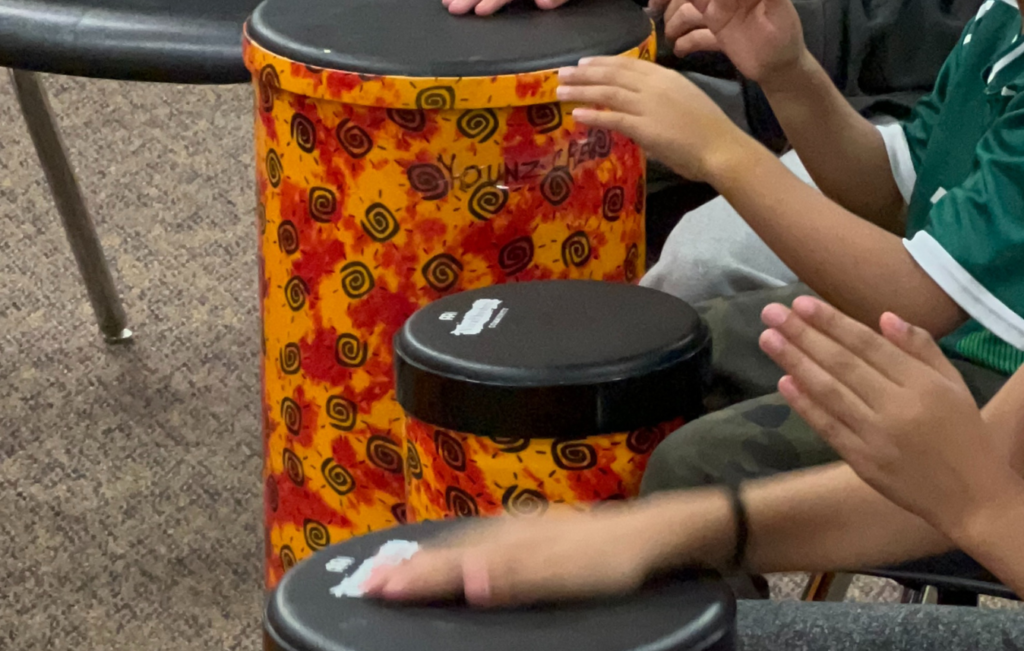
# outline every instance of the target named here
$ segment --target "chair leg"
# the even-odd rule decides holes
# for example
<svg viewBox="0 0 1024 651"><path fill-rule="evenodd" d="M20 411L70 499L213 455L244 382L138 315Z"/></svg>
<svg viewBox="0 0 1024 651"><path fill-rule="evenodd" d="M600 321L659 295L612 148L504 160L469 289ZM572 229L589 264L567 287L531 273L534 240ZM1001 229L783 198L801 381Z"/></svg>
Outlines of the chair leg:
<svg viewBox="0 0 1024 651"><path fill-rule="evenodd" d="M979 604L979 595L968 591L944 589L939 589L937 596L937 604L942 605L977 607Z"/></svg>
<svg viewBox="0 0 1024 651"><path fill-rule="evenodd" d="M803 601L843 602L854 577L854 574L840 573L818 573L811 576L802 597Z"/></svg>
<svg viewBox="0 0 1024 651"><path fill-rule="evenodd" d="M132 332L128 329L126 316L98 237L73 170L68 160L64 144L53 118L47 97L38 74L12 69L10 73L15 93L53 197L104 339L109 343L123 343L131 340Z"/></svg>

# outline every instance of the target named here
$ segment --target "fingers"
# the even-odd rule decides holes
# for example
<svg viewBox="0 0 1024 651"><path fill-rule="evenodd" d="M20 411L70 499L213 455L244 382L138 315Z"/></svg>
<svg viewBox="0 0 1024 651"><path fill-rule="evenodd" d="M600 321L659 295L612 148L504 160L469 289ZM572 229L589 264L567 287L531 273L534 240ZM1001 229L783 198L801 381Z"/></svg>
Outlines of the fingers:
<svg viewBox="0 0 1024 651"><path fill-rule="evenodd" d="M559 72L559 83L563 86L595 86L616 87L635 92L640 90L643 76L632 73L623 67L588 63L577 67L562 68ZM558 94L561 98L561 87Z"/></svg>
<svg viewBox="0 0 1024 651"><path fill-rule="evenodd" d="M463 552L456 549L448 550L422 551L416 554L409 560L397 566L378 568L362 587L367 596L402 601L413 601L435 598L455 597L462 594L464 586L462 562Z"/></svg>
<svg viewBox="0 0 1024 651"><path fill-rule="evenodd" d="M960 374L943 353L929 333L923 329L912 325L891 312L885 312L880 319L880 331L886 339L901 350L919 360L940 373L948 379L955 381L962 381Z"/></svg>
<svg viewBox="0 0 1024 651"><path fill-rule="evenodd" d="M480 16L487 16L496 12L509 2L509 0L479 0L479 4L476 4L475 13Z"/></svg>
<svg viewBox="0 0 1024 651"><path fill-rule="evenodd" d="M759 342L762 350L798 383L804 393L822 409L853 431L857 431L871 416L872 411L859 396L850 389L846 384L829 373L802 350L791 342L777 330L770 329L762 333Z"/></svg>
<svg viewBox="0 0 1024 651"><path fill-rule="evenodd" d="M575 108L572 113L574 120L589 127L600 129L605 129L618 132L638 142L643 146L643 140L639 134L641 126L638 117L614 111L605 111L583 108Z"/></svg>
<svg viewBox="0 0 1024 651"><path fill-rule="evenodd" d="M547 10L554 9L566 3L569 0L535 0L537 6L542 9Z"/></svg>
<svg viewBox="0 0 1024 651"><path fill-rule="evenodd" d="M798 313L778 304L767 306L762 313L762 321L771 328L777 330L787 341L798 349L831 377L850 390L872 409L879 409L895 387L891 380L868 363L858 354L849 350L825 333L804 321ZM883 341L878 335L874 335L879 341ZM798 377L804 387L808 386Z"/></svg>
<svg viewBox="0 0 1024 651"><path fill-rule="evenodd" d="M696 52L704 52L721 51L721 47L717 39L711 31L707 29L701 29L690 32L677 40L673 48L674 54L678 57L683 57Z"/></svg>
<svg viewBox="0 0 1024 651"><path fill-rule="evenodd" d="M844 423L836 418L826 409L812 399L800 386L792 376L787 375L781 379L778 385L779 390L788 403L821 437L826 442L843 457L855 456L865 443Z"/></svg>
<svg viewBox="0 0 1024 651"><path fill-rule="evenodd" d="M703 15L688 1L683 4L671 15L666 18L665 29L666 38L670 40L677 40L682 36L696 29L707 27Z"/></svg>

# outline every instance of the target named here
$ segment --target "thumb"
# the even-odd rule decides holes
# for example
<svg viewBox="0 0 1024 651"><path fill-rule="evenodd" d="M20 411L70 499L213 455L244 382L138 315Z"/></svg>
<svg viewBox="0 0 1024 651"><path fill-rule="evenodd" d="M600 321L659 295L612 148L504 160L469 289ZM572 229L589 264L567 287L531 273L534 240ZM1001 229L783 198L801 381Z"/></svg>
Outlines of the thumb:
<svg viewBox="0 0 1024 651"><path fill-rule="evenodd" d="M912 325L895 314L887 311L880 318L879 324L882 335L888 340L902 350L937 371L948 379L962 383L962 377L953 365L949 361L929 333L922 328Z"/></svg>
<svg viewBox="0 0 1024 651"><path fill-rule="evenodd" d="M537 6L542 9L547 10L554 9L566 3L569 0L535 0Z"/></svg>

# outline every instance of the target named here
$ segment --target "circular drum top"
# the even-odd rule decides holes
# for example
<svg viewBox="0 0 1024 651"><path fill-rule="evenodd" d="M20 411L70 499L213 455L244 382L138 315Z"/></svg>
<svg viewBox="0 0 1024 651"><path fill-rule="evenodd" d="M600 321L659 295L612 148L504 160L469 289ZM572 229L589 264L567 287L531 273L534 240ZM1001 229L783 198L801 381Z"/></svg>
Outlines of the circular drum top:
<svg viewBox="0 0 1024 651"><path fill-rule="evenodd" d="M517 0L493 17L451 16L439 0L267 0L256 9L248 23L248 34L257 44L274 53L311 66L367 74L413 77L484 77L542 71L575 64L582 56L618 55L638 46L651 35L651 24L645 13L631 0L574 0L555 11L539 11L531 0Z"/></svg>
<svg viewBox="0 0 1024 651"><path fill-rule="evenodd" d="M523 651L684 651L727 647L734 628L735 604L725 584L667 577L649 584L637 594L620 598L520 609L478 610L454 603L417 606L389 604L362 598L333 596L331 591L389 540L419 541L461 525L449 522L412 525L366 535L323 550L295 567L284 577L268 603L265 626L271 649L286 651ZM351 558L353 562L341 573L327 571L328 563L340 557Z"/></svg>
<svg viewBox="0 0 1024 651"><path fill-rule="evenodd" d="M417 311L395 337L397 398L408 413L435 426L490 436L572 437L634 430L683 416L692 419L700 409L702 383L710 350L708 329L688 304L665 293L631 285L591 281L543 281L500 285L448 296Z"/></svg>

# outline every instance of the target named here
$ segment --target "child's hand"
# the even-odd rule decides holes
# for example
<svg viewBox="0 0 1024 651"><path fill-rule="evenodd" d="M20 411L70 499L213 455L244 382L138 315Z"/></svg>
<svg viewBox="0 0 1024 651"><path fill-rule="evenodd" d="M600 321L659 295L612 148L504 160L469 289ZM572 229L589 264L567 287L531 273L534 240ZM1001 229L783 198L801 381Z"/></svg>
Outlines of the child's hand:
<svg viewBox="0 0 1024 651"><path fill-rule="evenodd" d="M794 301L792 312L780 304L766 307L761 319L771 328L762 335L761 348L789 374L781 380L778 387L791 406L838 452L864 481L901 507L923 518L956 542L971 524L1017 493L1008 488L1019 483L1010 466L1010 452L1006 443L1016 432L1001 432L985 421L962 378L926 332L886 312L879 324L884 337L814 298L802 297Z"/></svg>
<svg viewBox="0 0 1024 651"><path fill-rule="evenodd" d="M802 55L807 53L800 19L790 0L650 0L650 8L656 12L664 12L666 38L675 43L674 50L678 57L701 51L720 51L726 54L739 71L752 80L763 83L775 74L798 63Z"/></svg>
<svg viewBox="0 0 1024 651"><path fill-rule="evenodd" d="M442 0L445 7L453 14L464 14L474 10L477 15L484 16L493 14L512 0ZM546 10L556 8L566 3L569 0L535 0L536 5L540 8Z"/></svg>
<svg viewBox="0 0 1024 651"><path fill-rule="evenodd" d="M685 177L695 181L710 181L712 155L724 155L733 151L732 147L753 144L707 95L682 75L650 62L622 57L600 57L581 61L579 67L561 69L558 96L561 101L589 105L572 111L574 118L585 125L617 131L633 139L652 156Z"/></svg>

